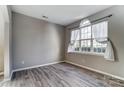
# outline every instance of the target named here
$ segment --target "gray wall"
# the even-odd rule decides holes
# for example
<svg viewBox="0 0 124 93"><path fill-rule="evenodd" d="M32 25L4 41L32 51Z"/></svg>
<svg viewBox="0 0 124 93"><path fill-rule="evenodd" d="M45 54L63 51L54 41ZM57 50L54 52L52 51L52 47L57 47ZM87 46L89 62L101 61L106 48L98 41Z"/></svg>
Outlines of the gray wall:
<svg viewBox="0 0 124 93"><path fill-rule="evenodd" d="M89 67L94 69L109 73L115 75L119 76L124 78L124 11L123 13L124 9L124 6L115 6L110 8L93 15L89 17L87 17L91 20L97 19L105 16L110 14L114 14L113 15L109 20L108 28L109 30L109 37L112 41L115 48L116 56L116 62L113 62L107 61L102 57L104 56L98 56L82 54L71 53L69 54L66 52L66 60L74 62L74 63ZM70 37L70 32L68 29L66 32L66 41L65 46L66 44L66 48L65 52L67 49L67 47ZM74 26L72 25L76 25L80 22L79 21L75 23L68 26L67 28L72 27Z"/></svg>
<svg viewBox="0 0 124 93"><path fill-rule="evenodd" d="M32 66L39 65L47 64L52 62L63 61L64 59L64 27L61 26L56 24L50 23L47 22L42 20L36 19L31 17L16 13L13 12L12 14L13 24L12 23L13 31L13 35L12 33L13 39L12 37L13 43L13 69L16 69L28 67ZM24 60L24 65L23 63Z"/></svg>
<svg viewBox="0 0 124 93"><path fill-rule="evenodd" d="M12 53L12 11L10 6L8 5L7 7L9 20L9 25L8 23L9 27L9 69L10 73L9 71L10 75L9 75L11 78L13 67L12 68L13 64L12 56L13 58Z"/></svg>

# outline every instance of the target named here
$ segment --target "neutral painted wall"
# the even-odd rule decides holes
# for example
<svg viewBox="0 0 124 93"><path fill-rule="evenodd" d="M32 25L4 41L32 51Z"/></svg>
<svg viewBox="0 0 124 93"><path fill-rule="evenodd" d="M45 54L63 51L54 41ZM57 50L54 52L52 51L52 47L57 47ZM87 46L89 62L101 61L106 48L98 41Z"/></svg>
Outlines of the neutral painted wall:
<svg viewBox="0 0 124 93"><path fill-rule="evenodd" d="M114 14L113 15L109 20L108 28L109 30L109 37L112 41L115 48L116 56L116 62L113 62L107 61L102 57L104 56L98 56L82 54L70 53L69 55L66 51L67 51L67 48L70 37L70 32L68 29L66 32L66 44L65 42L66 50L65 49L66 54L66 60L74 62L74 63L89 67L94 69L109 73L115 75L119 76L124 78L124 11L123 13L124 9L124 6L115 6L110 8L93 15L87 18L91 19L89 20L94 20L105 16L110 14ZM78 22L72 24L68 26L67 27L67 28L72 27L75 25L75 26L79 24L79 20Z"/></svg>
<svg viewBox="0 0 124 93"><path fill-rule="evenodd" d="M13 69L16 69L28 67L32 66L39 65L47 64L52 62L63 61L64 59L64 27L61 26L56 24L46 22L46 21L41 20L37 19L27 16L13 12L12 16L13 22L12 26L13 28L13 35L12 33L13 39L12 37L13 43Z"/></svg>
<svg viewBox="0 0 124 93"><path fill-rule="evenodd" d="M13 58L12 51L13 51L12 48L12 11L10 6L8 5L7 7L9 20L8 26L9 24L9 30L8 28L9 32L9 41L8 39L9 43L9 71L10 75L9 75L11 78L13 67L13 63L12 56Z"/></svg>
<svg viewBox="0 0 124 93"><path fill-rule="evenodd" d="M1 9L0 10L0 72L3 72L4 70L4 22L3 15Z"/></svg>

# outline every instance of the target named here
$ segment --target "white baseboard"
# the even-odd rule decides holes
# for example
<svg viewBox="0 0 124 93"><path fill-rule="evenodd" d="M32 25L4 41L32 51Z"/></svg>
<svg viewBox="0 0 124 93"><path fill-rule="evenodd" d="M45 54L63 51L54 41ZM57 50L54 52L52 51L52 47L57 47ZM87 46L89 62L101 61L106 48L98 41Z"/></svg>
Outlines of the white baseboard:
<svg viewBox="0 0 124 93"><path fill-rule="evenodd" d="M64 62L70 63L70 64L81 67L82 68L87 69L91 71L92 71L105 75L118 79L123 80L124 82L124 78L122 77L117 76L109 73L98 70L96 70L96 69L85 66L77 64L73 62L65 60Z"/></svg>
<svg viewBox="0 0 124 93"><path fill-rule="evenodd" d="M41 65L37 65L29 67L23 68L12 70L12 71L9 78L6 78L1 82L0 83L5 83L3 82L10 81L12 78L12 76L14 72L20 71L28 69L37 68L39 67L51 65L64 62L65 61L57 61L59 62L54 62L46 64Z"/></svg>
<svg viewBox="0 0 124 93"><path fill-rule="evenodd" d="M13 73L19 71L30 69L34 68L38 68L39 67L51 65L64 62L65 61L57 61L59 62L54 62L46 64L38 65L33 66L29 67L23 68L12 70L12 71L9 78L3 80L1 83L4 82L11 80L12 78Z"/></svg>
<svg viewBox="0 0 124 93"><path fill-rule="evenodd" d="M15 69L11 72L15 72L24 70L28 69L37 68L39 67L51 65L63 62L65 61L59 61L57 62L52 62L47 64L37 65L24 68Z"/></svg>

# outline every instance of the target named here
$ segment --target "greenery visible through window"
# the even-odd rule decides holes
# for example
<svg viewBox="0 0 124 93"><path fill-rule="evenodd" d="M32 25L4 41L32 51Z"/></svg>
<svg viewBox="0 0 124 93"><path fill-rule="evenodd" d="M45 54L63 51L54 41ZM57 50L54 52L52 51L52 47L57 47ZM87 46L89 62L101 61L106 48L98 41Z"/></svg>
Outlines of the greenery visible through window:
<svg viewBox="0 0 124 93"><path fill-rule="evenodd" d="M87 23L87 22L91 22L89 21L85 22L84 21L83 25L83 27L78 28L80 29L72 30L71 35L71 42L73 45L75 49L74 51L87 52L103 53L105 52L105 49L107 45L106 43L101 43L96 40L98 40L102 39L103 40L107 40L108 35L107 24L108 26L107 21L105 21L92 25L89 23ZM89 24L87 25L86 25L84 23L85 23ZM96 29L93 29L94 28Z"/></svg>

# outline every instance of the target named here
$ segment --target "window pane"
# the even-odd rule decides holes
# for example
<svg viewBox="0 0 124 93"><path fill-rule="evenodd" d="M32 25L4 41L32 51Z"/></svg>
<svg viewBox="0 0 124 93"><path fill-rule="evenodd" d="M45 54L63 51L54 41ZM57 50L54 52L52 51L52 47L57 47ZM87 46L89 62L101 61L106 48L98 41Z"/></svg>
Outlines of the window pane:
<svg viewBox="0 0 124 93"><path fill-rule="evenodd" d="M99 23L92 26L93 36L93 38L104 38L108 37L108 22L106 21Z"/></svg>
<svg viewBox="0 0 124 93"><path fill-rule="evenodd" d="M105 51L105 47L106 49L107 44L104 44L97 42L94 38L93 43L93 51L99 53L104 53Z"/></svg>
<svg viewBox="0 0 124 93"><path fill-rule="evenodd" d="M75 49L75 51L79 51L80 50L79 41L76 41L74 45Z"/></svg>
<svg viewBox="0 0 124 93"><path fill-rule="evenodd" d="M91 26L86 27L82 28L81 29L81 39L87 39L91 38Z"/></svg>
<svg viewBox="0 0 124 93"><path fill-rule="evenodd" d="M71 41L74 40L79 40L79 35L80 37L79 33L80 34L79 30L73 30L75 31L71 31Z"/></svg>
<svg viewBox="0 0 124 93"><path fill-rule="evenodd" d="M89 20L87 19L85 19L81 21L80 26L81 27L86 26L91 24Z"/></svg>
<svg viewBox="0 0 124 93"><path fill-rule="evenodd" d="M81 43L81 51L88 52L92 51L91 50L91 40L82 40Z"/></svg>

